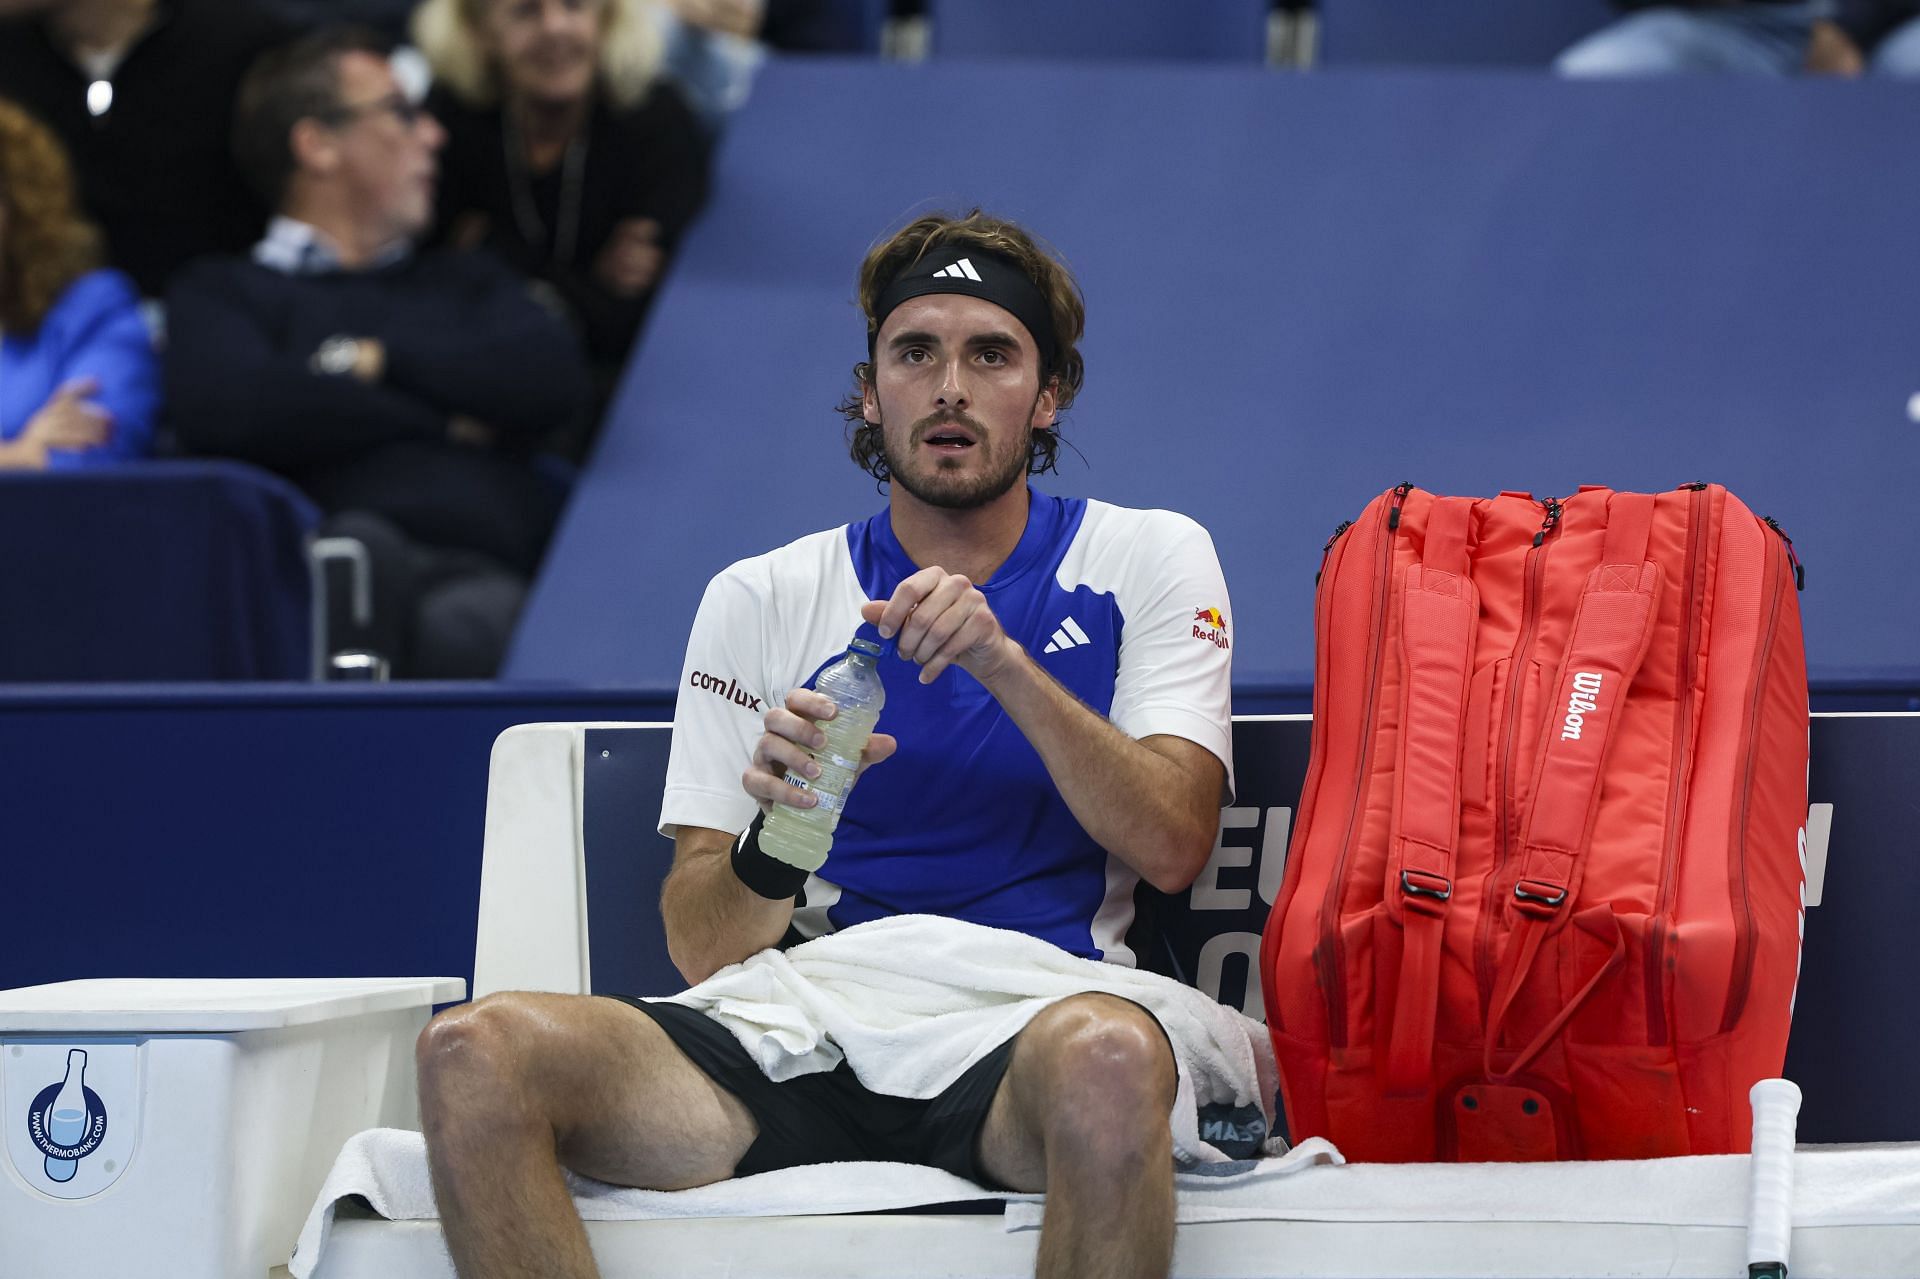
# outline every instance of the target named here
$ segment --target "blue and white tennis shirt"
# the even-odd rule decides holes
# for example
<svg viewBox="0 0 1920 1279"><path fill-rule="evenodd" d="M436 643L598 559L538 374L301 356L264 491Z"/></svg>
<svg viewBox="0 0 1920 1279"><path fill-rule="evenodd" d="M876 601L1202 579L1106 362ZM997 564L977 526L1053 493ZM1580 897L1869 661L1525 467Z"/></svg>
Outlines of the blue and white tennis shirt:
<svg viewBox="0 0 1920 1279"><path fill-rule="evenodd" d="M918 684L919 666L889 652L878 663L887 694L878 729L898 738L898 753L864 773L847 803L828 862L806 884L793 925L804 938L896 913L931 913L1028 933L1083 956L1133 965L1127 937L1139 875L1095 843L1070 813L1034 748L981 684L955 665L928 686ZM1209 533L1187 516L1032 493L1028 524L1014 552L981 589L1002 626L1060 683L1132 738L1172 734L1199 744L1223 761L1231 784L1229 601ZM887 599L915 571L884 511L870 518L734 564L711 580L694 621L679 691L660 828L669 837L682 824L736 833L748 826L758 807L740 786L766 712L840 656L856 631L878 638L858 614L862 602Z"/></svg>

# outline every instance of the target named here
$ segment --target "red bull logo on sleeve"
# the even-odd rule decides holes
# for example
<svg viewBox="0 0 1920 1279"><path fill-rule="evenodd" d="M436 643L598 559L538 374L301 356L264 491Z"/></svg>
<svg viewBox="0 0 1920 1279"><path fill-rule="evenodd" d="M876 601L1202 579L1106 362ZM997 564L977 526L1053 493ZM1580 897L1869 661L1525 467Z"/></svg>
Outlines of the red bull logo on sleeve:
<svg viewBox="0 0 1920 1279"><path fill-rule="evenodd" d="M1230 648L1227 619L1219 609L1212 607L1195 609L1194 614L1192 632L1194 638L1205 640L1224 650Z"/></svg>

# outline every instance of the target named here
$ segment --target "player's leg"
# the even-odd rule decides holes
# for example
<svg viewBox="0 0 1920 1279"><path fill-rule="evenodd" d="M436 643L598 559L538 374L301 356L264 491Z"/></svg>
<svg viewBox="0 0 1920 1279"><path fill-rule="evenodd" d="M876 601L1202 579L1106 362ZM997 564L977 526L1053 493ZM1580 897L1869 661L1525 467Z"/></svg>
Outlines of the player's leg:
<svg viewBox="0 0 1920 1279"><path fill-rule="evenodd" d="M1174 1058L1164 1031L1144 1008L1118 997L1090 993L1058 1002L1037 1016L1020 1035L979 1137L980 1169L1013 1190L1045 1191L1047 1199L1036 1274L1044 1279L1068 1275L1089 1279L1165 1277L1172 1258L1174 1191L1169 1117L1177 1082Z"/></svg>
<svg viewBox="0 0 1920 1279"><path fill-rule="evenodd" d="M562 1179L562 1167L614 1184L673 1190L726 1179L756 1137L757 1124L742 1102L697 1066L656 1019L612 998L510 993L490 996L439 1015L421 1034L417 1054L422 1115L436 1197L450 1251L461 1279L583 1279L596 1273L585 1232Z"/></svg>

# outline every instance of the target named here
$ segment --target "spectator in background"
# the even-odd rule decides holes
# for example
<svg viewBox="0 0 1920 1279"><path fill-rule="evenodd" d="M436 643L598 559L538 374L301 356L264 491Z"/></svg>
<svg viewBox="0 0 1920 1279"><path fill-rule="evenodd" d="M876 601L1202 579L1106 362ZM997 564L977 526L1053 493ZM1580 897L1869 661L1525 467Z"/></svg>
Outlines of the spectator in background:
<svg viewBox="0 0 1920 1279"><path fill-rule="evenodd" d="M578 325L605 392L623 364L674 246L703 203L708 185L709 141L678 91L658 77L658 30L641 0L427 0L416 14L415 38L436 74L433 108L449 132L439 206L441 231L456 246L486 245L522 272L551 284Z"/></svg>
<svg viewBox="0 0 1920 1279"><path fill-rule="evenodd" d="M663 42L664 71L680 88L708 131L717 135L731 114L746 102L754 78L767 53L761 37L768 17L764 0L662 0L655 8Z"/></svg>
<svg viewBox="0 0 1920 1279"><path fill-rule="evenodd" d="M208 259L185 270L170 292L168 379L171 419L183 443L200 452L238 457L278 470L305 488L329 515L327 531L365 541L373 558L375 630L357 643L388 656L397 675L477 679L494 674L563 500L563 490L534 464L533 441L571 421L585 404L588 380L575 343L561 322L531 297L527 284L485 253L415 252L412 242L430 225L441 127L398 88L381 40L366 30L321 31L267 55L245 76L237 106L235 143L244 169L279 213L251 258Z"/></svg>
<svg viewBox="0 0 1920 1279"><path fill-rule="evenodd" d="M1797 74L1807 65L1815 22L1831 13L1831 0L1672 0L1651 4L1644 0L1616 0L1616 7L1632 12L1562 52L1555 65L1559 74L1575 77L1637 76L1698 72L1782 76Z"/></svg>
<svg viewBox="0 0 1920 1279"><path fill-rule="evenodd" d="M64 469L140 456L149 449L158 395L159 370L131 282L117 271L100 268L100 233L76 211L71 171L55 137L17 105L0 99L0 470Z"/></svg>
<svg viewBox="0 0 1920 1279"><path fill-rule="evenodd" d="M868 0L662 0L657 9L665 42L665 66L709 129L717 132L732 112L743 105L768 48L792 52L874 52L879 39Z"/></svg>
<svg viewBox="0 0 1920 1279"><path fill-rule="evenodd" d="M234 170L228 147L233 92L250 60L285 33L247 0L0 0L0 89L45 121L65 145L77 173L82 204L105 231L109 261L131 275L144 296L158 297L179 265L202 252L240 252L259 235L265 212Z"/></svg>
<svg viewBox="0 0 1920 1279"><path fill-rule="evenodd" d="M415 0L260 0L263 4L293 30L306 31L329 25L349 24L371 28L396 41L404 38Z"/></svg>

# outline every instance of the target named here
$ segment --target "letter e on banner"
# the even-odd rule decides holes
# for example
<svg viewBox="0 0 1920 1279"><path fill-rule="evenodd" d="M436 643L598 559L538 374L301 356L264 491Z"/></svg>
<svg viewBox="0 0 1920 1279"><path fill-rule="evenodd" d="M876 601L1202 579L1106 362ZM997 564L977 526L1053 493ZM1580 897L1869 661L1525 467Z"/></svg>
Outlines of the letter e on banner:
<svg viewBox="0 0 1920 1279"><path fill-rule="evenodd" d="M1229 807L1221 810L1219 831L1213 851L1190 891L1189 908L1193 910L1246 910L1251 904L1251 892L1244 888L1224 889L1217 884L1221 869L1249 866L1252 861L1252 847L1239 845L1227 845L1224 841L1225 830L1253 828L1259 822L1260 810L1254 807Z"/></svg>

